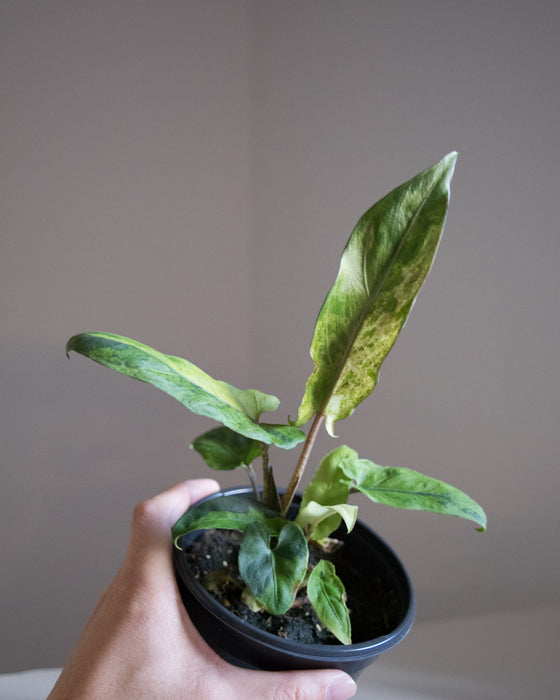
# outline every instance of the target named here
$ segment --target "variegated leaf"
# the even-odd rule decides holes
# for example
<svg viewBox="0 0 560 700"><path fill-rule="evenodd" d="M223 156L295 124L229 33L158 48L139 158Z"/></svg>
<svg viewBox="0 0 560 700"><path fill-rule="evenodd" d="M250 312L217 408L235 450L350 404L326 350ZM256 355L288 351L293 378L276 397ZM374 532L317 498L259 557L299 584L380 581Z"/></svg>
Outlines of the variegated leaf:
<svg viewBox="0 0 560 700"><path fill-rule="evenodd" d="M132 378L152 384L173 397L193 412L219 421L236 432L253 439L288 449L300 443L305 437L301 431L291 426L263 424L257 422L262 413L275 410L280 402L276 397L254 390L240 390L223 381L216 380L190 362L182 358L164 354L135 340L109 333L80 333L68 341L66 352L74 351Z"/></svg>
<svg viewBox="0 0 560 700"><path fill-rule="evenodd" d="M329 536L337 528L341 518L345 523L348 532L351 532L356 522L358 507L349 504L321 505L314 501L311 501L304 507L300 509L295 521L302 529L307 534L309 532L308 539L319 541ZM334 515L336 519L334 526L332 519Z"/></svg>
<svg viewBox="0 0 560 700"><path fill-rule="evenodd" d="M315 368L308 381L295 425L301 426L317 413L325 417L327 430L332 435L335 421L348 417L359 403L372 392L377 382L380 366L393 345L408 316L421 286L431 267L443 228L449 197L449 186L457 155L454 151L435 165L391 192L363 215L353 232L342 255L339 273L319 313L311 346L311 355L315 362Z"/></svg>

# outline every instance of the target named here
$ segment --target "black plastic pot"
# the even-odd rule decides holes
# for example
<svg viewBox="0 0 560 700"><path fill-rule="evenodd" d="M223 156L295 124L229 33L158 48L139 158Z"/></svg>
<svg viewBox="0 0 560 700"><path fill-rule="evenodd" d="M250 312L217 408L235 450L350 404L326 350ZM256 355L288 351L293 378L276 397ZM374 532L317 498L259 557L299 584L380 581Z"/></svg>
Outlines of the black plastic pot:
<svg viewBox="0 0 560 700"><path fill-rule="evenodd" d="M398 644L407 634L413 622L415 609L412 587L408 576L402 564L390 547L367 526L358 521L350 534L340 531L335 536L344 540L348 557L355 557L362 570L383 567L385 577L391 584L398 601L397 623L390 633L359 643L348 645L305 644L281 638L251 625L228 610L211 596L195 577L183 551L174 548L174 563L178 584L183 601L191 619L207 643L226 661L244 668L274 671L285 670L334 668L345 671L356 679L361 671L370 664L380 655ZM231 488L212 495L209 499L226 494L253 496L250 488ZM196 532L184 537L182 544L186 548L190 540L197 536Z"/></svg>

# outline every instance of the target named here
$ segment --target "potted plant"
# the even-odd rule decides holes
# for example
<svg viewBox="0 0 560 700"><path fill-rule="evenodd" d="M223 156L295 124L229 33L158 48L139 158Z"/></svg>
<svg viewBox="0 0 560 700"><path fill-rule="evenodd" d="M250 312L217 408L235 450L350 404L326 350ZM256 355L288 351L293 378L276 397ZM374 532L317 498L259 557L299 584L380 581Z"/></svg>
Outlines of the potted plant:
<svg viewBox="0 0 560 700"><path fill-rule="evenodd" d="M471 519L482 532L487 524L484 512L476 502L453 486L404 467L383 467L361 457L348 446L339 446L322 458L301 496L298 489L318 432L323 427L334 437L334 422L348 417L375 388L381 364L401 331L435 256L447 212L450 183L457 155L454 151L383 198L360 218L343 252L339 272L318 316L310 349L315 366L307 382L296 419L283 422L263 422L260 416L279 407L279 399L256 390L241 390L212 377L185 359L166 355L136 341L109 333L81 333L68 340L67 353L73 350L119 372L162 389L192 411L221 423L194 440L192 446L212 469L227 470L244 467L252 487L217 494L190 508L173 527L174 557L180 589L194 623L221 655L236 664L256 668L339 667L355 675L380 653L401 640L412 623L415 602L405 569L390 548L357 519L357 506L347 502L357 492L375 502L400 508L424 510ZM290 480L285 489L278 491L269 457L270 447L289 449L302 445ZM259 486L252 463L262 461L262 481ZM302 619L313 634L301 640ZM300 429L311 422L306 434Z"/></svg>

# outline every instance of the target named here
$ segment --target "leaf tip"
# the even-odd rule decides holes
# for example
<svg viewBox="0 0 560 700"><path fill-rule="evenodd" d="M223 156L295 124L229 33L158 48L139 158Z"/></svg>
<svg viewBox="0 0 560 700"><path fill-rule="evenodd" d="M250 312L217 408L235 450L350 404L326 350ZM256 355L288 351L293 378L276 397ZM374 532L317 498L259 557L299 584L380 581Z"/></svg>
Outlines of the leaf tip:
<svg viewBox="0 0 560 700"><path fill-rule="evenodd" d="M334 425L335 421L333 417L334 416L328 415L325 418L325 427L327 432L331 437L336 438L339 436L334 433Z"/></svg>
<svg viewBox="0 0 560 700"><path fill-rule="evenodd" d="M451 151L441 160L439 165L442 166L446 173L446 179L449 184L453 175L458 155L458 151Z"/></svg>
<svg viewBox="0 0 560 700"><path fill-rule="evenodd" d="M487 517L485 512L482 507L477 504L478 510L478 516L475 522L480 526L476 528L476 531L481 533L486 532L487 526Z"/></svg>
<svg viewBox="0 0 560 700"><path fill-rule="evenodd" d="M486 532L487 528L487 521L486 516L483 512L483 517L478 521L479 527L476 528L476 531L482 533Z"/></svg>
<svg viewBox="0 0 560 700"><path fill-rule="evenodd" d="M67 342L65 348L65 353L68 359L69 357L70 359L70 352L73 348L73 344L74 338L77 336L72 336Z"/></svg>

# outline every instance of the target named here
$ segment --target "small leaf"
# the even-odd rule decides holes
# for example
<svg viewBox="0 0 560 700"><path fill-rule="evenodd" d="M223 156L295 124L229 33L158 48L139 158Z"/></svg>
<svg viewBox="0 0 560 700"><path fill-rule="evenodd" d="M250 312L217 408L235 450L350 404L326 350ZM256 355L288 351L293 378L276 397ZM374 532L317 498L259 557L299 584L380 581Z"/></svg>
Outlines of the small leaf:
<svg viewBox="0 0 560 700"><path fill-rule="evenodd" d="M224 426L222 426L211 430L196 438L190 446L199 453L210 468L218 470L232 470L238 467L250 465L253 460L261 455L259 442L239 434Z"/></svg>
<svg viewBox="0 0 560 700"><path fill-rule="evenodd" d="M246 528L238 559L240 573L256 600L263 604L271 615L282 615L292 606L298 588L303 581L307 570L308 556L308 545L302 530L294 522L287 522L280 532L276 546L271 547L271 533L263 523L255 522Z"/></svg>
<svg viewBox="0 0 560 700"><path fill-rule="evenodd" d="M311 481L304 491L302 498L302 506L311 501L315 501L323 505L332 505L346 502L349 494L344 472L341 465L344 460L355 460L358 452L348 447L343 445L333 450L322 459Z"/></svg>
<svg viewBox="0 0 560 700"><path fill-rule="evenodd" d="M431 268L445 220L449 195L449 186L457 154L451 152L441 161L391 192L365 213L356 226L343 252L338 275L319 313L311 346L311 355L315 362L315 368L308 380L295 425L301 426L317 413L324 416L327 431L332 435L335 421L348 417L354 410L375 388L381 364L393 345L409 314L420 288Z"/></svg>
<svg viewBox="0 0 560 700"><path fill-rule="evenodd" d="M324 457L316 471L311 481L304 491L301 502L300 511L313 501L323 506L333 506L347 503L350 490L350 484L340 465L344 460L353 460L357 459L357 453L349 447L340 446ZM322 522L317 532L312 533L312 539L322 539L337 529L342 519L339 514L334 513Z"/></svg>
<svg viewBox="0 0 560 700"><path fill-rule="evenodd" d="M317 541L319 541L330 535L338 526L338 524L333 528L331 524L333 515L337 516L339 523L341 518L345 522L348 532L351 532L356 522L358 507L346 504L328 505L321 505L312 500L304 507L300 509L295 521L302 529L307 534L309 532L308 538Z"/></svg>
<svg viewBox="0 0 560 700"><path fill-rule="evenodd" d="M373 501L402 509L421 510L460 517L472 520L477 524L480 531L486 530L486 516L482 508L472 499L457 488L408 468L379 466L365 459L357 459L352 463L348 460L343 466L346 475L351 481L351 485Z"/></svg>
<svg viewBox="0 0 560 700"><path fill-rule="evenodd" d="M243 603L249 607L252 612L259 613L265 611L266 609L262 604L258 602L251 592L247 585L243 590L241 595L241 599Z"/></svg>
<svg viewBox="0 0 560 700"><path fill-rule="evenodd" d="M273 534L278 533L286 522L279 513L268 508L261 503L245 496L235 495L225 495L210 499L190 508L172 527L172 536L175 547L179 548L178 541L183 536L198 529L233 529L243 531L252 523L260 522Z"/></svg>
<svg viewBox="0 0 560 700"><path fill-rule="evenodd" d="M236 432L253 439L287 449L294 447L304 439L305 435L294 427L269 424L260 424L256 422L262 412L273 410L280 404L277 398L255 390L240 390L220 380L216 380L185 359L164 354L132 339L108 333L82 333L71 338L66 347L67 354L72 350L125 375L151 384L169 394L193 412L219 421Z"/></svg>
<svg viewBox="0 0 560 700"><path fill-rule="evenodd" d="M326 560L321 560L314 568L309 578L307 586L307 594L320 620L332 633L338 639L344 644L351 644L351 626L349 613L345 600L345 591L343 583L336 574L334 565Z"/></svg>

